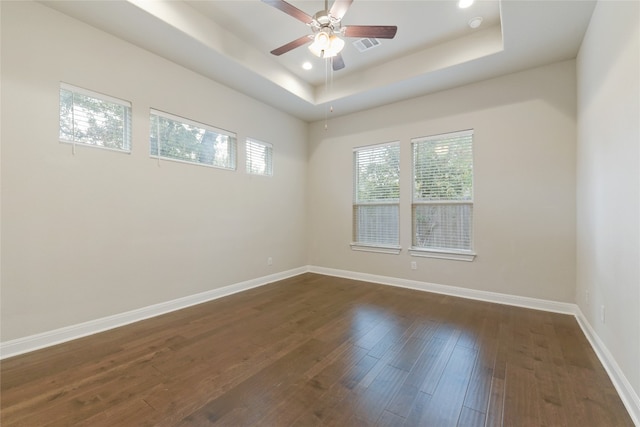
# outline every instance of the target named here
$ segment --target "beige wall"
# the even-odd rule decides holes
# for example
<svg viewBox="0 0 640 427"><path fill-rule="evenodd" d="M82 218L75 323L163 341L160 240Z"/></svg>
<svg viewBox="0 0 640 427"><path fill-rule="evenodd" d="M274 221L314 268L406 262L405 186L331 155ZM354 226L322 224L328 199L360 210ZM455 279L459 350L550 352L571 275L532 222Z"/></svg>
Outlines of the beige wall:
<svg viewBox="0 0 640 427"><path fill-rule="evenodd" d="M566 61L330 120L310 125L34 2L1 2L1 193L1 340L5 342L303 266L310 265L565 302L576 302L636 392L640 396L640 125L639 4L635 2L598 2L577 61ZM474 128L475 187L474 236L477 259L473 262L415 258L406 253L411 241L410 202L411 180L410 138ZM389 141L401 142L401 255L351 251L352 148ZM129 154L80 147L73 156L69 145L58 143L58 88L62 81L133 102L133 151ZM240 141L237 172L149 159L148 151L148 108L159 109L236 132ZM252 177L243 172L243 139L248 136L274 143L274 178ZM602 305L606 313L604 323L599 319ZM410 270L410 261L417 261L418 270Z"/></svg>
<svg viewBox="0 0 640 427"><path fill-rule="evenodd" d="M136 309L309 264L318 266L565 302L577 303L636 391L640 395L640 334L639 127L638 2L599 2L578 59L550 65L339 118L308 125L299 120L34 2L2 2L1 187L1 342ZM410 138L474 128L475 188L474 235L477 257L474 262L413 258L406 252L410 244ZM352 151L354 147L396 140L402 144L401 255L351 251ZM247 135L275 144L274 178L251 177L243 172L244 149L239 143L238 170L234 172L149 159L148 152L148 108L159 109L236 132L240 143ZM74 156L69 145L58 143L58 88L61 81L129 100L133 103L133 151L128 155L80 146ZM606 322L599 321L600 306L606 307ZM416 261L419 269L411 271L410 261Z"/></svg>
<svg viewBox="0 0 640 427"><path fill-rule="evenodd" d="M119 313L306 265L305 214L305 184L307 124L138 48L36 3L2 2L2 177L2 264L1 339L5 341ZM78 146L74 157L70 146L58 142L58 90L61 81L131 101L133 105L133 147L131 155ZM148 152L148 108L155 108L236 132L240 141L237 172L150 159ZM252 177L244 173L243 139L248 136L274 144L274 178ZM267 257L273 257L273 266L267 266Z"/></svg>
<svg viewBox="0 0 640 427"><path fill-rule="evenodd" d="M635 391L636 397L640 395L640 112L640 2L611 1L597 3L577 60L578 92L577 195L577 288L576 301L593 329L612 355ZM600 319L600 309L605 306L605 322Z"/></svg>
<svg viewBox="0 0 640 427"><path fill-rule="evenodd" d="M310 135L308 180L309 186L309 260L311 265L509 294L565 302L573 302L575 283L575 169L576 115L575 61L568 61L498 78L330 120L326 131L323 122L312 123ZM474 236L477 258L471 262L410 257L407 250L411 243L411 171L410 138L474 128ZM349 246L352 232L352 151L354 147L396 140L401 143L401 255L393 255L352 251ZM410 270L411 261L417 261L418 270Z"/></svg>

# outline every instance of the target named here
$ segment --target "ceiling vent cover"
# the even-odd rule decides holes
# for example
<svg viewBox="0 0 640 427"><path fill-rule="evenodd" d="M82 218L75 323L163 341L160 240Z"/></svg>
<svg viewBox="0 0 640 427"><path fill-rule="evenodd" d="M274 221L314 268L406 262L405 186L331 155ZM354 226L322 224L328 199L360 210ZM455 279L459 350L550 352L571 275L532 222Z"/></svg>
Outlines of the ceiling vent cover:
<svg viewBox="0 0 640 427"><path fill-rule="evenodd" d="M353 45L361 52L363 52L374 48L380 45L380 41L378 39L374 38L363 38L357 40L353 42Z"/></svg>

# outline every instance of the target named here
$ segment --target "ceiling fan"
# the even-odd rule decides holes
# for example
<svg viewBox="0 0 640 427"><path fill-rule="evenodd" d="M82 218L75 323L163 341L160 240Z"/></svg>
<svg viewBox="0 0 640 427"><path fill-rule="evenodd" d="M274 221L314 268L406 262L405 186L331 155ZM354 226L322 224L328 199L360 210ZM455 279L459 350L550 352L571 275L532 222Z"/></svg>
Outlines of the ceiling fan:
<svg viewBox="0 0 640 427"><path fill-rule="evenodd" d="M397 26L370 26L356 25L342 26L341 20L354 0L335 0L330 9L328 7L328 0L325 0L325 9L311 16L284 0L261 0L264 2L303 22L311 28L312 34L303 36L271 51L272 54L278 56L313 41L309 48L313 54L321 58L332 58L332 70L339 70L345 67L344 61L340 52L344 46L344 41L339 37L378 38L391 39L395 37L397 30Z"/></svg>

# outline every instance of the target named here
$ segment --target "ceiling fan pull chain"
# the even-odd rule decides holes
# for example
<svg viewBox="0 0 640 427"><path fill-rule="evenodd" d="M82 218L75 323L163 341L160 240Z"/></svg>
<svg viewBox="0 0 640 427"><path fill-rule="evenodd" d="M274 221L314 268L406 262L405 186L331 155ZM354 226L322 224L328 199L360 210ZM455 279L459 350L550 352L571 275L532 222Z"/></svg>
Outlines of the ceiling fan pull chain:
<svg viewBox="0 0 640 427"><path fill-rule="evenodd" d="M328 90L328 77L329 61L325 59L325 95L327 94ZM325 126L324 124L325 132L328 128L328 111L329 110L325 109Z"/></svg>

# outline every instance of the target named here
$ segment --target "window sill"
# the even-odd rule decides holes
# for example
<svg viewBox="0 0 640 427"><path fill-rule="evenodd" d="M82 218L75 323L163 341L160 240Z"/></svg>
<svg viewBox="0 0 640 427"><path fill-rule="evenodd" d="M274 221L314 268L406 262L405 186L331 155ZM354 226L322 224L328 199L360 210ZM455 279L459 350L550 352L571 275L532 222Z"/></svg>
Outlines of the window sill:
<svg viewBox="0 0 640 427"><path fill-rule="evenodd" d="M192 161L163 156L159 156L155 154L150 154L150 158L159 161L157 162L164 161L173 162L204 167L225 170L232 171L236 171L236 166L228 167L206 163L196 162L198 161Z"/></svg>
<svg viewBox="0 0 640 427"><path fill-rule="evenodd" d="M425 249L421 248L410 248L409 252L411 256L432 258L465 261L469 262L473 261L476 255L475 253L470 251L466 252L442 251Z"/></svg>
<svg viewBox="0 0 640 427"><path fill-rule="evenodd" d="M75 147L86 147L95 148L103 150L118 152L127 154L131 154L131 149L126 149L107 147L99 145L80 142L62 139L59 139L59 142L64 144L71 145L75 154Z"/></svg>
<svg viewBox="0 0 640 427"><path fill-rule="evenodd" d="M379 253L394 254L396 255L400 253L402 249L400 246L390 246L374 245L370 245L358 243L351 243L350 245L352 250Z"/></svg>

